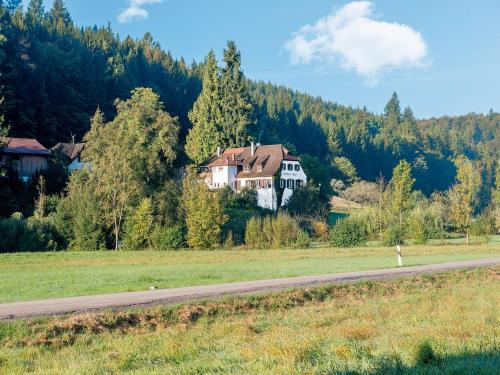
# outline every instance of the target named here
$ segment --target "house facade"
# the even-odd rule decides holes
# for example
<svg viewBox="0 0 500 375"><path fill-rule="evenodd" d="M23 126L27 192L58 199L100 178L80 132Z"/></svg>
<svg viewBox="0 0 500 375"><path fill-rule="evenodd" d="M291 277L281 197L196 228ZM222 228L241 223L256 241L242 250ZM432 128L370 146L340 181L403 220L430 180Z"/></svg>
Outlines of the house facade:
<svg viewBox="0 0 500 375"><path fill-rule="evenodd" d="M82 169L85 167L90 168L89 163L82 162L81 155L84 148L84 143L59 143L50 150L53 152L59 152L63 154L66 158L66 165L69 172Z"/></svg>
<svg viewBox="0 0 500 375"><path fill-rule="evenodd" d="M16 138L8 137L1 140L2 147L0 147L0 166L7 168L15 172L23 182L27 182L32 176L36 175L46 169L48 165L48 160L50 156L50 152L35 139L23 138Z"/></svg>
<svg viewBox="0 0 500 375"><path fill-rule="evenodd" d="M261 145L252 143L250 147L234 148L224 150L218 149L217 154L201 167L203 171L200 175L210 189L219 189L228 186L237 191L247 187L256 189L259 207L276 210L278 206L276 189L283 189L282 201L278 203L283 206L292 195L295 189L307 183L307 178L300 164L299 158L290 154L288 150L281 144L269 145ZM275 177L279 172L279 187L275 186Z"/></svg>

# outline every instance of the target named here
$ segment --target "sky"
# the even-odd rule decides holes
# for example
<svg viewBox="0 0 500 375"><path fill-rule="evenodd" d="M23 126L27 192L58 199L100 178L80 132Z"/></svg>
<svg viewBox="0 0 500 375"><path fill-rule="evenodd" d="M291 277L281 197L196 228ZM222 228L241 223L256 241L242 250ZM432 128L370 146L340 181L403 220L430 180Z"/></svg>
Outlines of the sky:
<svg viewBox="0 0 500 375"><path fill-rule="evenodd" d="M382 0L360 1L318 0L64 0L77 25L104 25L110 22L113 30L122 36L129 35L140 39L148 30L164 49L170 50L174 57L183 57L188 62L202 60L211 48L220 58L227 40L234 40L242 54L242 67L247 78L272 82L346 105L361 107L380 113L393 92L398 92L402 106L410 106L418 118L446 115L458 115L474 112L500 111L500 0Z"/></svg>

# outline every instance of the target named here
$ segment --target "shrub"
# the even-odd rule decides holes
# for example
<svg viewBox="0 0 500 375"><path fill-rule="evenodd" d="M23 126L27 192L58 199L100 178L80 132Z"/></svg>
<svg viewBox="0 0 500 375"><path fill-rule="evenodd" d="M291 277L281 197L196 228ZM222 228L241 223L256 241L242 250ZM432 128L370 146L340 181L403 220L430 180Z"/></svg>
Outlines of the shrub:
<svg viewBox="0 0 500 375"><path fill-rule="evenodd" d="M253 248L262 248L265 246L266 242L263 235L262 226L262 219L259 217L253 217L248 220L246 225L245 238L245 243L249 246Z"/></svg>
<svg viewBox="0 0 500 375"><path fill-rule="evenodd" d="M223 245L225 249L230 249L234 247L233 233L231 230L227 232L225 240Z"/></svg>
<svg viewBox="0 0 500 375"><path fill-rule="evenodd" d="M125 228L125 247L133 250L144 249L152 246L152 236L154 229L154 221L152 201L151 198L143 198L133 214L127 218Z"/></svg>
<svg viewBox="0 0 500 375"><path fill-rule="evenodd" d="M471 230L471 234L475 236L486 237L494 233L494 219L485 214L484 214L477 217L472 224Z"/></svg>
<svg viewBox="0 0 500 375"><path fill-rule="evenodd" d="M179 249L186 246L186 232L184 227L180 226L174 226L170 227L159 227L155 228L152 238L154 248L160 250L174 250Z"/></svg>
<svg viewBox="0 0 500 375"><path fill-rule="evenodd" d="M389 246L401 245L404 241L404 230L402 226L398 225L392 225L387 228L384 233L384 242L383 240L384 245Z"/></svg>
<svg viewBox="0 0 500 375"><path fill-rule="evenodd" d="M352 247L366 244L367 239L367 235L366 230L363 224L358 220L349 217L338 220L334 226L330 229L329 234L329 241L332 246L337 247Z"/></svg>
<svg viewBox="0 0 500 375"><path fill-rule="evenodd" d="M245 235L245 242L249 247L256 248L264 248L268 247L277 248L283 248L296 246L299 241L299 235L302 246L307 247L310 242L310 238L306 231L301 230L296 220L286 213L280 213L275 217L268 216L264 218L256 217L252 217L247 223Z"/></svg>
<svg viewBox="0 0 500 375"><path fill-rule="evenodd" d="M425 341L419 345L416 350L415 355L415 361L417 366L423 366L435 364L437 363L439 359L436 355L434 351L430 342L429 341Z"/></svg>
<svg viewBox="0 0 500 375"><path fill-rule="evenodd" d="M315 219L311 220L311 226L313 230L313 234L315 238L321 241L326 240L328 236L328 226L326 222L319 220L313 220Z"/></svg>
<svg viewBox="0 0 500 375"><path fill-rule="evenodd" d="M311 240L309 235L306 231L302 230L299 230L297 236L295 243L295 246L298 248L302 249L309 248L311 243Z"/></svg>
<svg viewBox="0 0 500 375"><path fill-rule="evenodd" d="M297 237L299 231L299 227L296 221L289 215L285 213L280 212L275 218L272 225L273 231L273 240L272 245L274 248L289 247L294 244Z"/></svg>

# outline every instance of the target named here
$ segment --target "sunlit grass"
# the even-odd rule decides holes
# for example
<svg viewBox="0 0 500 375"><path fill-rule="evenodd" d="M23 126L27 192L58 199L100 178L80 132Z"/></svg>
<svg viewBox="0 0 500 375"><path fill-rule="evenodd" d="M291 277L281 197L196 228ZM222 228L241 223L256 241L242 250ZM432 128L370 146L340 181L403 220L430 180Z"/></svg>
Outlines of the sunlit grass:
<svg viewBox="0 0 500 375"><path fill-rule="evenodd" d="M225 301L124 313L109 313L102 315L110 327L99 333L92 333L95 314L84 317L85 330L74 318L0 324L0 373L17 374L27 373L74 374L123 373L146 374L354 374L358 373L375 374L496 374L500 365L499 336L500 332L499 309L500 296L499 269L494 270L476 270L408 280L358 284L349 286L316 288L307 292L299 291L283 292L261 297L233 298ZM53 341L35 341L47 329L56 337ZM145 324L140 318L148 315L157 319ZM123 316L136 316L135 323ZM48 329L55 322L57 329Z"/></svg>
<svg viewBox="0 0 500 375"><path fill-rule="evenodd" d="M210 251L142 252L109 251L105 252L71 252L0 254L0 303L24 300L126 291L145 290L151 287L166 288L285 277L343 272L392 267L397 265L394 249L382 247L363 247L352 249L341 249L327 248L323 246L309 249L265 250L247 250L243 249ZM405 266L472 259L482 257L500 255L500 246L493 245L450 246L411 246L403 247L403 261Z"/></svg>

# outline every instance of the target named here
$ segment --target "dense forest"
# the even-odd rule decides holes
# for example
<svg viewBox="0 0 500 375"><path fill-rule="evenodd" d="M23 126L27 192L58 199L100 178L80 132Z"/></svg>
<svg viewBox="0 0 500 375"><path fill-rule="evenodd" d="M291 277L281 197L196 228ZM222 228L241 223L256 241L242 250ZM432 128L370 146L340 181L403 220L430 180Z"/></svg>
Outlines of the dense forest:
<svg viewBox="0 0 500 375"><path fill-rule="evenodd" d="M464 157L471 161L475 170L481 171L476 214L488 205L495 182L495 165L500 156L500 114L494 113L417 120L410 107L401 108L397 94L392 95L382 113L373 113L364 108L354 108L269 83L253 81L245 77L241 67L242 57L233 41L228 42L223 51L223 61L217 62L214 51L208 51L204 61L187 64L182 58L176 59L147 33L141 39L123 38L113 32L109 26L82 27L75 25L62 0L54 0L51 9L44 9L43 0L31 0L25 11L20 0L0 0L0 116L3 132L8 131L9 136L35 138L48 148L59 142L82 141L106 142L110 150L119 135L103 133L99 126L108 122L131 136L141 129L127 129L125 116L136 116L136 108L146 111L155 108L153 117L173 124L168 140L168 154L161 154L159 160L169 167L158 173L156 185L142 186L145 197L160 193L164 180L170 178L181 167L203 161L219 145L223 147L244 145L253 140L264 144L281 143L300 156L311 181L319 187L323 196L335 193L335 180L350 185L360 181L390 180L395 168L401 160L407 161L415 181L414 188L429 198L433 192L448 190L456 180L458 158ZM11 182L11 203L4 200L1 214L7 216L16 211L32 214L34 198L39 194L39 181L27 187ZM45 178L44 192L51 194L63 193L66 183L65 178L54 169ZM97 148L86 155L97 165L102 161L99 154L103 150ZM161 132L154 135L161 142L165 141ZM140 151L145 155L152 150L144 148ZM8 196L3 186L0 195Z"/></svg>
<svg viewBox="0 0 500 375"><path fill-rule="evenodd" d="M188 114L200 92L203 63L187 65L183 59L175 59L147 34L137 41L129 37L122 39L108 27L77 27L61 0L56 0L50 10L45 11L41 0L32 0L24 13L20 7L21 1L6 1L1 17L2 46L0 51L2 99L1 110L12 136L35 137L48 148L60 141L81 140L90 127L90 118L99 107L107 118L114 117L114 99L129 97L131 90L137 87L150 87L159 94L167 112L180 118L182 142L191 126ZM381 116L363 109L347 107L268 83L247 81L253 107L253 138L263 143L279 142L287 144L299 153L318 157L334 164L335 157L344 156L353 163L360 178L373 180L381 173L387 176L400 158L412 160L422 178L418 179L427 193L448 187L454 174L452 164L446 160L461 154L473 159L490 159L500 153L500 115L496 113L416 121L409 107L401 111L397 98L393 98ZM447 173L432 173L437 170Z"/></svg>

